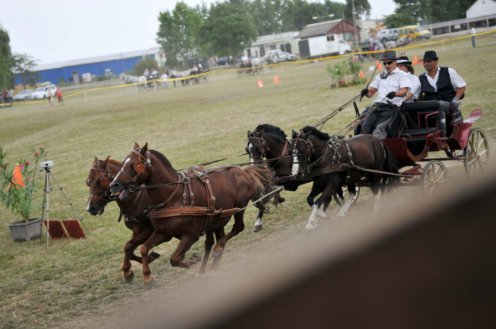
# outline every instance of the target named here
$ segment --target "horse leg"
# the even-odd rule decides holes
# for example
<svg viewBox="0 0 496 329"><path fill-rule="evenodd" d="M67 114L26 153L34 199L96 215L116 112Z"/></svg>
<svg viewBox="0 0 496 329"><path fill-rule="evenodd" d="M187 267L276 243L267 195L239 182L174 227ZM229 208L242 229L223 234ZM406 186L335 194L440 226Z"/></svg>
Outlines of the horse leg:
<svg viewBox="0 0 496 329"><path fill-rule="evenodd" d="M262 230L263 226L262 218L264 213L263 209L259 209L256 221L254 225L254 229L253 230L254 232L258 232L258 231Z"/></svg>
<svg viewBox="0 0 496 329"><path fill-rule="evenodd" d="M138 227L133 229L133 233L132 237L124 246L124 256L122 268L125 282L129 283L133 281L134 275L133 271L131 269L131 259L142 264L142 258L134 254L135 249L141 244L145 242L149 238L153 232L153 229L142 230ZM149 264L160 256L158 253L152 252L148 255L149 257Z"/></svg>
<svg viewBox="0 0 496 329"><path fill-rule="evenodd" d="M337 215L339 217L345 217L347 212L352 204L356 194L356 186L353 184L349 184L348 187L348 198L341 207L341 208Z"/></svg>
<svg viewBox="0 0 496 329"><path fill-rule="evenodd" d="M202 263L200 269L199 274L205 274L206 272L206 268L211 251L214 243L214 239L213 232L209 231L207 233L206 231L205 248L204 255L202 261Z"/></svg>
<svg viewBox="0 0 496 329"><path fill-rule="evenodd" d="M153 279L149 265L151 261L151 257L149 255L149 251L155 246L161 243L166 242L172 239L171 235L161 233L157 233L157 231L153 231L150 237L141 245L140 249L142 264L143 277L145 285L153 284Z"/></svg>
<svg viewBox="0 0 496 329"><path fill-rule="evenodd" d="M191 247L199 238L199 235L189 235L181 237L180 243L178 245L176 249L170 258L170 262L173 267L177 267L188 268L197 262L193 260L185 260L185 254Z"/></svg>
<svg viewBox="0 0 496 329"><path fill-rule="evenodd" d="M381 198L381 177L379 177L375 175L370 175L369 177L370 185L373 195L373 207L372 212L374 216L377 214Z"/></svg>
<svg viewBox="0 0 496 329"><path fill-rule="evenodd" d="M213 258L212 269L217 269L221 258L225 248L226 243L232 238L237 235L244 230L244 220L243 222L244 211L242 211L234 214L234 223L231 230L228 234L217 239L217 242L214 247L212 256Z"/></svg>

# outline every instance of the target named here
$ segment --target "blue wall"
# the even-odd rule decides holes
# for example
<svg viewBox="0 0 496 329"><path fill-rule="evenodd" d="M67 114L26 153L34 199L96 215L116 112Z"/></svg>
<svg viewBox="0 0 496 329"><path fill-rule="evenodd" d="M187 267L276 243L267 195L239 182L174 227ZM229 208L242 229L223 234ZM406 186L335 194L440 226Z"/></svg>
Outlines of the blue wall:
<svg viewBox="0 0 496 329"><path fill-rule="evenodd" d="M105 76L105 69L110 69L114 75L119 75L122 73L127 73L132 70L137 63L142 60L142 56L135 57L107 61L70 66L44 70L37 71L40 77L39 82L44 82L48 81L54 84L58 84L62 79L67 83L72 82L73 78L73 72L78 72L80 79L83 73L90 73L98 77ZM16 84L22 84L21 80L18 75L16 78ZM148 56L153 58L153 54Z"/></svg>

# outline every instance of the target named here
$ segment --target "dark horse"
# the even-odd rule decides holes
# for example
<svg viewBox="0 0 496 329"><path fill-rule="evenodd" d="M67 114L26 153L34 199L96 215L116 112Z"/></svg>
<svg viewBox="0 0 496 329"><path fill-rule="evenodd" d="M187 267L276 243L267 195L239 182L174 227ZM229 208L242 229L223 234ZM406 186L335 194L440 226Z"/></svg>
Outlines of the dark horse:
<svg viewBox="0 0 496 329"><path fill-rule="evenodd" d="M146 190L140 190L135 193L124 192L120 199L112 197L110 190L110 184L122 167L121 162L108 157L104 160L95 159L87 179L86 183L90 190L87 207L87 211L94 216L102 214L106 205L110 202L115 200L117 203L123 216L126 227L132 231L132 237L124 246L124 256L122 268L125 282L130 282L134 279L134 274L131 269L131 260L141 263L142 258L135 255L134 251L138 246L146 241L152 234L154 229L150 221L148 213L151 209L152 204L150 199ZM159 254L152 252L149 256L150 262L159 257Z"/></svg>
<svg viewBox="0 0 496 329"><path fill-rule="evenodd" d="M294 165L297 161L292 154L292 147L286 137L286 133L278 127L270 124L262 124L257 126L253 132L249 131L247 135L248 139L247 143L246 150L250 157L250 163L255 164L261 164L265 161L268 167L272 170L275 177L275 184L282 185L285 190L296 191L298 186L311 182L312 178L307 175L301 175ZM260 209L255 223L254 230L256 232L262 229L263 224L262 219L264 211ZM343 204L344 198L342 190L338 190L334 197L339 204ZM276 204L285 201L278 193L274 196ZM356 197L356 189L352 195Z"/></svg>
<svg viewBox="0 0 496 329"><path fill-rule="evenodd" d="M249 155L251 164L259 165L265 162L272 171L274 175L274 180L275 184L283 186L285 190L295 191L299 185L312 181L303 177L296 177L292 172L293 159L290 153L291 148L287 139L284 131L278 127L270 124L261 124L256 127L254 131L248 131L247 136L247 140L246 151ZM261 230L263 226L262 218L264 213L264 209L259 209L256 221L254 227L255 232ZM276 204L285 201L278 193L274 197Z"/></svg>
<svg viewBox="0 0 496 329"><path fill-rule="evenodd" d="M205 250L200 272L205 274L208 259L213 246L213 269L217 268L227 241L244 230L243 214L250 200L255 200L272 185L270 170L262 167L223 167L207 171L200 167L194 167L182 172L177 172L166 157L157 151L148 150L147 144L140 148L136 143L133 150L126 158L122 168L110 185L112 193L121 193L126 190L147 189L150 198L156 206L150 213L151 222L155 230L150 238L140 247L145 285L153 281L150 270L148 253L150 249L159 244L175 238L181 239L170 260L172 266L189 268L193 262L184 259L184 255L203 233L206 233ZM224 227L234 214L234 223L230 233L224 235ZM214 247L214 233L217 241Z"/></svg>
<svg viewBox="0 0 496 329"><path fill-rule="evenodd" d="M333 194L341 190L343 185L347 185L349 190L353 191L355 185L366 179L375 197L377 196L386 182L392 182L386 174L367 171L368 170L385 172L398 173L393 156L381 141L372 135L359 135L347 140L331 141L328 134L320 131L314 127L308 126L297 132L292 133L293 155L297 157L300 172L311 177L313 181L312 189L307 198L307 202L313 209L306 226L307 230L317 228L319 211L321 207L324 214L329 204ZM348 199L339 214L344 215L351 204ZM314 198L320 194L316 202Z"/></svg>

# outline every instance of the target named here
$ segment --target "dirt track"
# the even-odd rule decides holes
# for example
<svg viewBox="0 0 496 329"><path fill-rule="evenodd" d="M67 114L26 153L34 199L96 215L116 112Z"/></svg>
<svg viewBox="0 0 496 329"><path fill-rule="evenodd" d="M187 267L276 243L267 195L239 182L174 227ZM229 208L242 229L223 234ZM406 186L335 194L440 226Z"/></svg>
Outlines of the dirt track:
<svg viewBox="0 0 496 329"><path fill-rule="evenodd" d="M299 267L300 260L292 258L314 236L322 233L329 234L329 238L338 237L351 227L382 220L380 218L370 219L372 198L368 192L363 192L358 201L350 210L347 218L336 218L337 208L328 210L329 219L321 220L319 230L309 232L305 230L306 217L302 218L291 225L270 223L270 215L265 218L264 226L278 225L277 229L268 234L265 230L253 234L250 222L241 234L250 236L249 242L239 242L235 238L229 242L218 271L197 278L198 264L188 270L184 269L170 268L167 274L154 273L155 281L155 286L149 290L144 289L139 293L110 305L102 305L100 313L96 314L83 314L77 318L65 323L61 328L134 328L143 326L143 318L152 319L179 308L184 309L186 296L192 295L194 299L203 299L207 308L209 298L195 292L218 285L216 290L223 291L223 282L238 278L240 282L252 280L251 275L259 276L261 271L278 266L278 260L288 260L293 261L295 267ZM141 279L140 266L134 265L135 276L134 285L143 285ZM172 323L163 324L170 328L177 327ZM169 261L164 257L157 261ZM260 286L264 286L268 282L260 282Z"/></svg>

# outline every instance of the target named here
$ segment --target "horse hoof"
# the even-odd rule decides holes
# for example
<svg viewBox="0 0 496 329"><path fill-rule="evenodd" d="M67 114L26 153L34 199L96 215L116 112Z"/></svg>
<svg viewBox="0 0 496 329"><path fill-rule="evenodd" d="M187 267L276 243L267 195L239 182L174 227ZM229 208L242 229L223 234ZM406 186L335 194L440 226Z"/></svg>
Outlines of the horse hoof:
<svg viewBox="0 0 496 329"><path fill-rule="evenodd" d="M257 232L262 230L263 226L261 225L255 225L253 231L253 232Z"/></svg>
<svg viewBox="0 0 496 329"><path fill-rule="evenodd" d="M154 279L155 278L151 277L147 280L145 280L145 289L148 290L154 287L155 287L156 284Z"/></svg>
<svg viewBox="0 0 496 329"><path fill-rule="evenodd" d="M124 274L124 281L127 283L131 283L133 281L134 277L134 275L133 271L130 271L126 274Z"/></svg>
<svg viewBox="0 0 496 329"><path fill-rule="evenodd" d="M311 223L307 223L307 225L305 227L306 230L313 230L317 228L317 225Z"/></svg>

